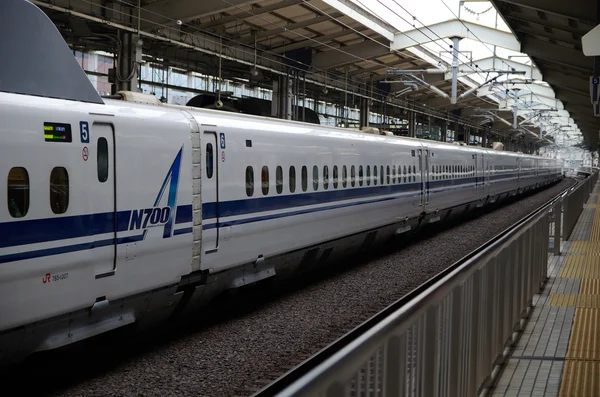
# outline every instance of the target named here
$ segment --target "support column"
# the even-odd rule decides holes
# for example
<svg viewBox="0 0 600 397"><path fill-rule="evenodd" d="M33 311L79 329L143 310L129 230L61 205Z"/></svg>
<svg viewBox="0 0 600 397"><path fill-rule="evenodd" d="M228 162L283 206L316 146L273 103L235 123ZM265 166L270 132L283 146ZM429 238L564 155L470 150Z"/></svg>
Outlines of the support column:
<svg viewBox="0 0 600 397"><path fill-rule="evenodd" d="M462 39L459 37L452 37L453 44L452 53L453 51L452 64L452 90L451 103L456 105L457 99L457 79L459 60L458 61L459 51L459 41Z"/></svg>
<svg viewBox="0 0 600 397"><path fill-rule="evenodd" d="M409 131L408 136L411 137L415 137L416 121L415 113L411 111L409 111L409 118L408 116L409 122Z"/></svg>
<svg viewBox="0 0 600 397"><path fill-rule="evenodd" d="M89 52L91 53L87 53L87 70L92 71L96 71L98 68L98 55L93 52ZM98 91L98 87L97 84L98 80L98 76L92 75L88 75L88 78L96 90Z"/></svg>
<svg viewBox="0 0 600 397"><path fill-rule="evenodd" d="M287 76L279 76L277 80L273 81L273 88L272 101L271 116L283 119L292 119L292 113L293 109L292 106L291 79Z"/></svg>
<svg viewBox="0 0 600 397"><path fill-rule="evenodd" d="M361 97L360 102L360 116L359 114L360 119L359 124L360 128L367 127L369 126L369 122L370 102L368 98Z"/></svg>
<svg viewBox="0 0 600 397"><path fill-rule="evenodd" d="M443 142L447 142L447 137L448 121L446 120L444 120L441 126L441 130L440 141Z"/></svg>
<svg viewBox="0 0 600 397"><path fill-rule="evenodd" d="M118 34L120 40L122 44L120 52L117 57L116 73L114 81L114 85L117 92L121 90L140 92L139 87L139 77L138 73L142 58L142 41L138 36L128 32L119 31Z"/></svg>

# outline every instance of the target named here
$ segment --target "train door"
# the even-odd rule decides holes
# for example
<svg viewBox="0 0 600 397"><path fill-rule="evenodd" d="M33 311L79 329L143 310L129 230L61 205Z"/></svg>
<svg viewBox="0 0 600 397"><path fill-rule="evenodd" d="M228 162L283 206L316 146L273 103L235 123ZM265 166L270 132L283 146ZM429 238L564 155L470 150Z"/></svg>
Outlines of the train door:
<svg viewBox="0 0 600 397"><path fill-rule="evenodd" d="M203 140L202 155L204 159L204 169L202 185L203 224L207 227L203 233L203 244L206 253L214 252L218 249L219 237L219 220L220 210L219 205L218 166L219 162L218 160L220 151L218 144L217 133L212 131L205 131L203 135Z"/></svg>
<svg viewBox="0 0 600 397"><path fill-rule="evenodd" d="M483 154L479 155L474 153L473 157L474 161L475 175L475 183L476 197L480 199L481 195L483 186L483 179L484 175L483 170ZM481 158L481 161L478 160Z"/></svg>
<svg viewBox="0 0 600 397"><path fill-rule="evenodd" d="M99 186L93 190L93 202L97 204L94 212L101 214L103 234L99 235L95 243L99 246L104 246L94 260L94 273L96 278L100 278L113 275L116 269L117 245L116 177L115 166L115 147L113 126L109 124L100 124L94 123L91 131L87 131L87 124L82 128L82 139L89 142L82 148L82 155L87 162L89 160L96 164L94 168L96 177L93 183ZM104 245L108 240L112 240L112 244ZM90 136L84 137L85 133Z"/></svg>
<svg viewBox="0 0 600 397"><path fill-rule="evenodd" d="M488 196L490 193L490 185L491 187L490 178L493 167L493 161L490 156L486 156L485 162L486 162L485 182L484 189L484 196Z"/></svg>
<svg viewBox="0 0 600 397"><path fill-rule="evenodd" d="M430 185L429 180L430 176L429 171L429 150L425 148L426 149L418 149L419 160L419 164L421 180L421 206L424 206L429 203L430 193Z"/></svg>

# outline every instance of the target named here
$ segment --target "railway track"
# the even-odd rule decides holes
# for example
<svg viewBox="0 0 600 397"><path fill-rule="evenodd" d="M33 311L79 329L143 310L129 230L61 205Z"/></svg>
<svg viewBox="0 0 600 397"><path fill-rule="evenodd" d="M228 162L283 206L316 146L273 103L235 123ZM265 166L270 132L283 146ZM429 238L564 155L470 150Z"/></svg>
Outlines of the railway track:
<svg viewBox="0 0 600 397"><path fill-rule="evenodd" d="M539 207L530 214L504 230L482 245L457 261L407 294L380 311L374 311L368 319L346 333L332 343L316 347L320 350L315 354L304 358L302 363L292 368L282 367L277 379L273 382L263 381L262 388L254 388L246 390L254 397L264 397L277 395L346 346L371 329L405 305L455 269L459 267L509 233L518 228L528 220L568 193L571 189L576 188L577 183L570 188L560 193Z"/></svg>

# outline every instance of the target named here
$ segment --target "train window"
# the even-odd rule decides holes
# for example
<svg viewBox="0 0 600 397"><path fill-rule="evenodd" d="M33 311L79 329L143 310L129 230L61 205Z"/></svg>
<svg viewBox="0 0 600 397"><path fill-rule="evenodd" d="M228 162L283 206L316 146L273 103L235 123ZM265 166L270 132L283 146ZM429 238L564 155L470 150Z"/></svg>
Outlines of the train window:
<svg viewBox="0 0 600 397"><path fill-rule="evenodd" d="M382 186L384 183L383 168L383 166L381 166L380 169L381 173L380 171L380 182Z"/></svg>
<svg viewBox="0 0 600 397"><path fill-rule="evenodd" d="M207 143L206 148L206 168L207 178L212 178L213 174L213 146L211 143Z"/></svg>
<svg viewBox="0 0 600 397"><path fill-rule="evenodd" d="M334 165L333 170L333 185L334 189L337 189L338 187L338 166L336 165Z"/></svg>
<svg viewBox="0 0 600 397"><path fill-rule="evenodd" d="M97 174L99 182L103 183L107 181L108 177L109 168L108 161L108 146L106 138L100 137L97 142Z"/></svg>
<svg viewBox="0 0 600 397"><path fill-rule="evenodd" d="M289 171L289 187L290 193L294 193L296 188L296 173L295 168L294 166L290 166Z"/></svg>
<svg viewBox="0 0 600 397"><path fill-rule="evenodd" d="M302 191L305 192L307 191L308 185L308 176L307 167L305 166L303 166L301 171L302 175Z"/></svg>
<svg viewBox="0 0 600 397"><path fill-rule="evenodd" d="M247 165L245 174L246 178L246 192L248 197L251 197L254 193L254 173L253 168L252 166L248 166Z"/></svg>
<svg viewBox="0 0 600 397"><path fill-rule="evenodd" d="M416 168L413 164L413 182L416 182Z"/></svg>
<svg viewBox="0 0 600 397"><path fill-rule="evenodd" d="M374 179L373 178L374 185L377 185L378 181L378 167L376 166L373 167Z"/></svg>
<svg viewBox="0 0 600 397"><path fill-rule="evenodd" d="M392 183L395 184L396 182L396 167L394 166L392 166Z"/></svg>
<svg viewBox="0 0 600 397"><path fill-rule="evenodd" d="M371 180L370 170L370 166L368 164L366 167L366 172L367 176L366 181L367 186L370 186Z"/></svg>
<svg viewBox="0 0 600 397"><path fill-rule="evenodd" d="M386 174L386 178L387 184L390 184L391 183L390 178L390 167L388 164L386 171L387 171Z"/></svg>
<svg viewBox="0 0 600 397"><path fill-rule="evenodd" d="M345 164L342 168L342 184L343 188L346 188L347 186L347 168Z"/></svg>
<svg viewBox="0 0 600 397"><path fill-rule="evenodd" d="M405 164L403 168L403 173L404 177L403 178L403 182L406 183L407 181L407 169Z"/></svg>
<svg viewBox="0 0 600 397"><path fill-rule="evenodd" d="M353 164L351 167L351 186L354 187L355 187L355 175L356 177L355 171L355 167Z"/></svg>
<svg viewBox="0 0 600 397"><path fill-rule="evenodd" d="M63 167L54 167L50 176L50 203L52 211L56 214L61 214L66 212L69 204L69 180L67 170Z"/></svg>
<svg viewBox="0 0 600 397"><path fill-rule="evenodd" d="M361 166L363 165L359 166L359 186L363 186L363 166Z"/></svg>
<svg viewBox="0 0 600 397"><path fill-rule="evenodd" d="M323 168L323 186L325 190L327 190L329 185L329 176L328 167L326 164Z"/></svg>
<svg viewBox="0 0 600 397"><path fill-rule="evenodd" d="M398 166L397 171L397 175L398 177L397 182L400 183L402 182L401 177L401 166Z"/></svg>
<svg viewBox="0 0 600 397"><path fill-rule="evenodd" d="M269 171L267 166L263 166L262 169L261 177L262 185L262 191L263 195L267 195L269 192Z"/></svg>
<svg viewBox="0 0 600 397"><path fill-rule="evenodd" d="M315 166L313 166L313 189L314 191L318 190L319 181L319 177L318 168L315 164Z"/></svg>
<svg viewBox="0 0 600 397"><path fill-rule="evenodd" d="M281 194L283 190L283 171L281 166L277 166L276 171L276 190L278 194Z"/></svg>
<svg viewBox="0 0 600 397"><path fill-rule="evenodd" d="M17 218L24 217L28 211L30 200L30 188L28 172L24 167L15 167L10 169L8 176L8 181L7 200L9 212L12 217Z"/></svg>

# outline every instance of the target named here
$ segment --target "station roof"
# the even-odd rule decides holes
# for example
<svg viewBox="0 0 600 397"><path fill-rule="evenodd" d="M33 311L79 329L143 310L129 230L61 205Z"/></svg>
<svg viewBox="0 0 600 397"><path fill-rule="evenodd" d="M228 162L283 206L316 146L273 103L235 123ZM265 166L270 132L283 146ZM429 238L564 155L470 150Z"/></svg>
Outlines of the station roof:
<svg viewBox="0 0 600 397"><path fill-rule="evenodd" d="M499 107L496 93L473 94L454 104L422 84L412 91L405 88L415 86L411 77L401 77L402 82L390 84L389 70L434 69L450 63L423 42L408 48L394 43L405 33L399 34L398 28L351 0L138 0L117 1L89 0L53 0L52 4L37 0L30 0L48 13L69 43L78 49L115 51L115 32L122 29L141 36L144 54L171 66L217 75L220 56L223 78L246 79L254 84L269 88L278 75L285 75L291 66L305 72L308 90L323 92L322 87L336 88L338 94L329 89L330 99L321 94L319 98L339 101L339 92L347 92L356 96L402 92L401 96L390 101L413 108L433 110L440 114L455 113L470 118L473 109L493 110ZM420 75L423 80L446 93L451 91L450 74ZM458 95L478 85L479 81L465 71L458 85ZM496 119L512 120L512 115L498 111ZM504 38L510 47L519 44L509 35ZM375 93L365 87L377 81ZM507 129L507 121L493 127ZM255 68L261 73L251 73Z"/></svg>
<svg viewBox="0 0 600 397"><path fill-rule="evenodd" d="M528 54L542 73L544 81L549 84L579 127L593 150L597 149L599 138L600 120L595 117L590 98L589 79L593 72L594 58L583 55L581 38L596 26L595 18L597 2L592 0L548 1L542 0L492 0L504 19L521 43L521 52Z"/></svg>

